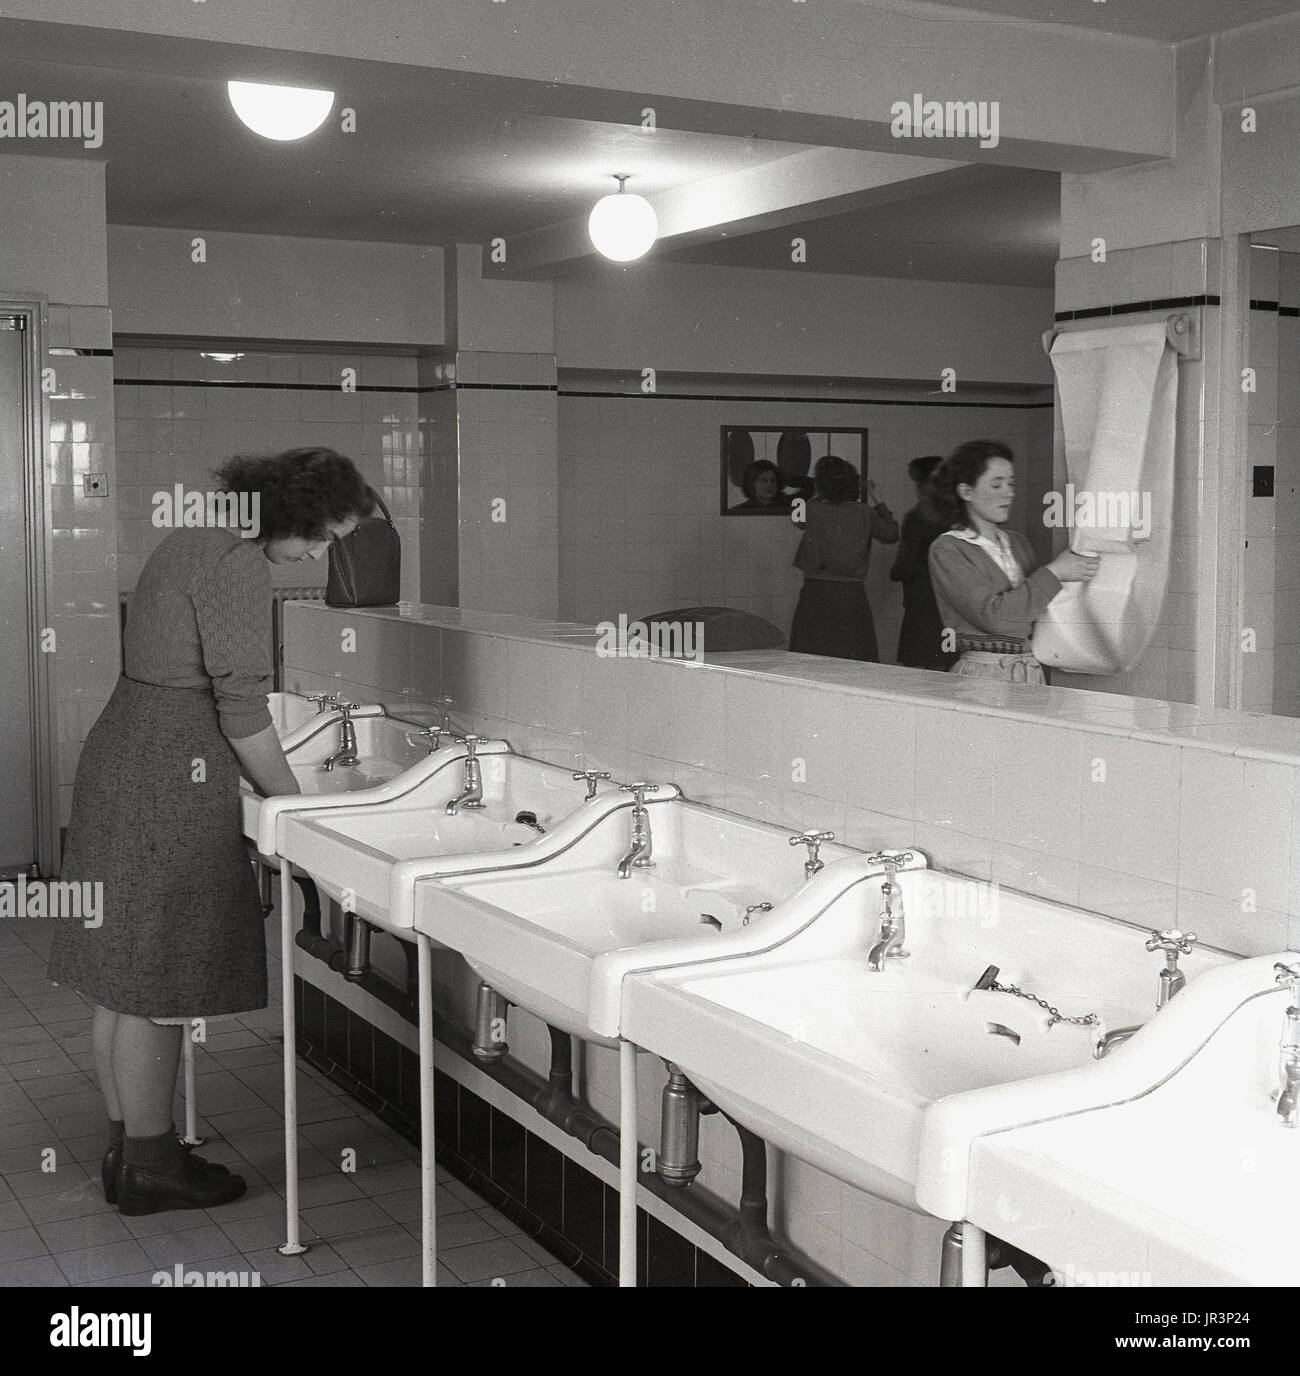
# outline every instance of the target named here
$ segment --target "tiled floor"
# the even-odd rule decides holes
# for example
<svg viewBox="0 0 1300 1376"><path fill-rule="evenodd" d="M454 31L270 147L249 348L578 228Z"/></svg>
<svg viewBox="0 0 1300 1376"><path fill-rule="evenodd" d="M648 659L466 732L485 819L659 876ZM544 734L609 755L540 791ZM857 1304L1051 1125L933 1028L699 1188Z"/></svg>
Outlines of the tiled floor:
<svg viewBox="0 0 1300 1376"><path fill-rule="evenodd" d="M264 1011L212 1022L197 1058L202 1155L227 1165L249 1182L246 1196L222 1208L125 1219L103 1199L97 1171L106 1143L106 1120L94 1077L89 1008L76 993L54 987L43 977L52 926L50 919L0 918L0 1286L150 1286L157 1271L258 1273L261 1286L419 1286L420 1273L418 1152L311 1067L299 1063L300 1199L305 1254L285 1258L276 1248L286 1239L278 997ZM478 1196L438 1168L438 1286L581 1286L585 1283ZM344 1173L341 1153L353 1148L356 1171ZM269 977L278 996L278 962L272 954ZM178 1097L175 1122L183 1124L183 1105Z"/></svg>

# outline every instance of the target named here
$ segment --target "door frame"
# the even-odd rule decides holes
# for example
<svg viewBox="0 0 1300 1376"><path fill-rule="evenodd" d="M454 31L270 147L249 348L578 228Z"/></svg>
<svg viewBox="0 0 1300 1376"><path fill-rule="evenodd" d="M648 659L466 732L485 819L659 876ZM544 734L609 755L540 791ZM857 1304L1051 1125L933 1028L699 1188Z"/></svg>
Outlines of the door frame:
<svg viewBox="0 0 1300 1376"><path fill-rule="evenodd" d="M49 403L42 384L48 314L48 297L33 295L0 294L0 314L20 318L24 337L22 392L24 444L24 502L26 533L27 611L31 632L28 654L31 731L35 860L41 876L52 877L59 871L59 794L54 751L55 721L49 656L40 649L41 630L50 626L49 591L53 581L50 494L47 478L49 422Z"/></svg>

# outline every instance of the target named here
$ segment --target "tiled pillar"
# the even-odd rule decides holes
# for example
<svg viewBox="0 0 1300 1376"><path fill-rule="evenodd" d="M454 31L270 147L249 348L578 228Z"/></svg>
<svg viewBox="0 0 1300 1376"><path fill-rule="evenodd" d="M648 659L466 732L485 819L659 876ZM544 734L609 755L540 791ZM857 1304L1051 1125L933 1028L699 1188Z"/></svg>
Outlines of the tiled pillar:
<svg viewBox="0 0 1300 1376"><path fill-rule="evenodd" d="M447 352L421 357L418 361L420 460L419 503L421 529L419 598L420 602L450 606L459 605L459 475L454 353Z"/></svg>
<svg viewBox="0 0 1300 1376"><path fill-rule="evenodd" d="M1273 495L1254 495L1255 469L1270 468L1276 473L1277 450L1279 254L1257 249L1250 252L1250 309L1245 364L1252 370L1254 391L1244 389L1247 423L1247 460L1240 477L1244 524L1242 617L1243 651L1241 663L1242 707L1246 711L1272 712L1274 694L1276 503Z"/></svg>
<svg viewBox="0 0 1300 1376"><path fill-rule="evenodd" d="M553 618L558 612L557 402L554 355L460 352L456 364L456 400L460 469L459 508L459 606Z"/></svg>
<svg viewBox="0 0 1300 1376"><path fill-rule="evenodd" d="M455 244L445 255L446 320L455 344L454 382L457 477L456 601L461 607L551 617L558 615L557 401L551 284L543 282L483 280L481 247ZM426 526L446 530L449 501L445 414L439 409L442 439L428 452ZM428 566L430 594L451 589L449 555L440 552Z"/></svg>
<svg viewBox="0 0 1300 1376"><path fill-rule="evenodd" d="M1274 509L1275 561L1274 600L1274 693L1271 711L1275 713L1300 716L1300 254L1280 253L1269 255L1277 260L1279 277L1278 290L1277 348Z"/></svg>

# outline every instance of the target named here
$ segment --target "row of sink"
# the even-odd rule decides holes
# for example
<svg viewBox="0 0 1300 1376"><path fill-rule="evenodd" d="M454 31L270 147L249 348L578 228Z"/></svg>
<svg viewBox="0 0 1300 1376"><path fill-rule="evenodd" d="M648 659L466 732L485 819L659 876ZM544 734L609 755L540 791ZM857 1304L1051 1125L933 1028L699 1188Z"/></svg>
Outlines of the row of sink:
<svg viewBox="0 0 1300 1376"><path fill-rule="evenodd" d="M628 783L528 759L497 742L399 720L381 707L273 694L271 711L302 795L243 799L245 832L266 863L303 871L347 912L400 938L453 949L503 998L581 1039L664 1057L722 1110L775 1145L845 1181L905 1207L965 1226L966 1278L978 1284L984 1226L969 1222L981 1186L971 1173L977 1144L1046 1120L1065 1120L1169 1089L1249 995L1276 1003L1279 1032L1289 985L1273 983L1269 961L1240 961L1171 933L1148 933L1108 918L932 869L918 851L853 851L826 833L790 833L686 800L673 784Z"/></svg>

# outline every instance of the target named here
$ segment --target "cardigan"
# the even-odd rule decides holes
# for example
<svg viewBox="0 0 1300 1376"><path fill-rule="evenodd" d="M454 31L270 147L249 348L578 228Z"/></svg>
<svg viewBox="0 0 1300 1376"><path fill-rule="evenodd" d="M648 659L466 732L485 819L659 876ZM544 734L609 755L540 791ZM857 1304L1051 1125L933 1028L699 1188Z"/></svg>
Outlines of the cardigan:
<svg viewBox="0 0 1300 1376"><path fill-rule="evenodd" d="M872 539L890 545L898 540L898 527L888 508L882 502L871 508L858 502L831 503L814 500L806 506L806 526L792 562L809 579L832 581L861 582L867 577Z"/></svg>
<svg viewBox="0 0 1300 1376"><path fill-rule="evenodd" d="M929 551L929 565L936 598L944 626L965 635L1015 637L1028 642L1034 624L1063 586L1059 578L1045 566L1040 567L1027 537L1016 531L1005 531L1016 559L1026 576L1020 586L1013 589L1006 574L983 548L961 537L957 531L949 531L936 538Z"/></svg>
<svg viewBox="0 0 1300 1376"><path fill-rule="evenodd" d="M124 638L124 675L139 682L175 688L212 687L221 730L228 740L246 738L272 725L266 699L273 683L271 644L271 582L268 562L260 545L219 528L181 528L166 536L147 561L131 598Z"/></svg>

